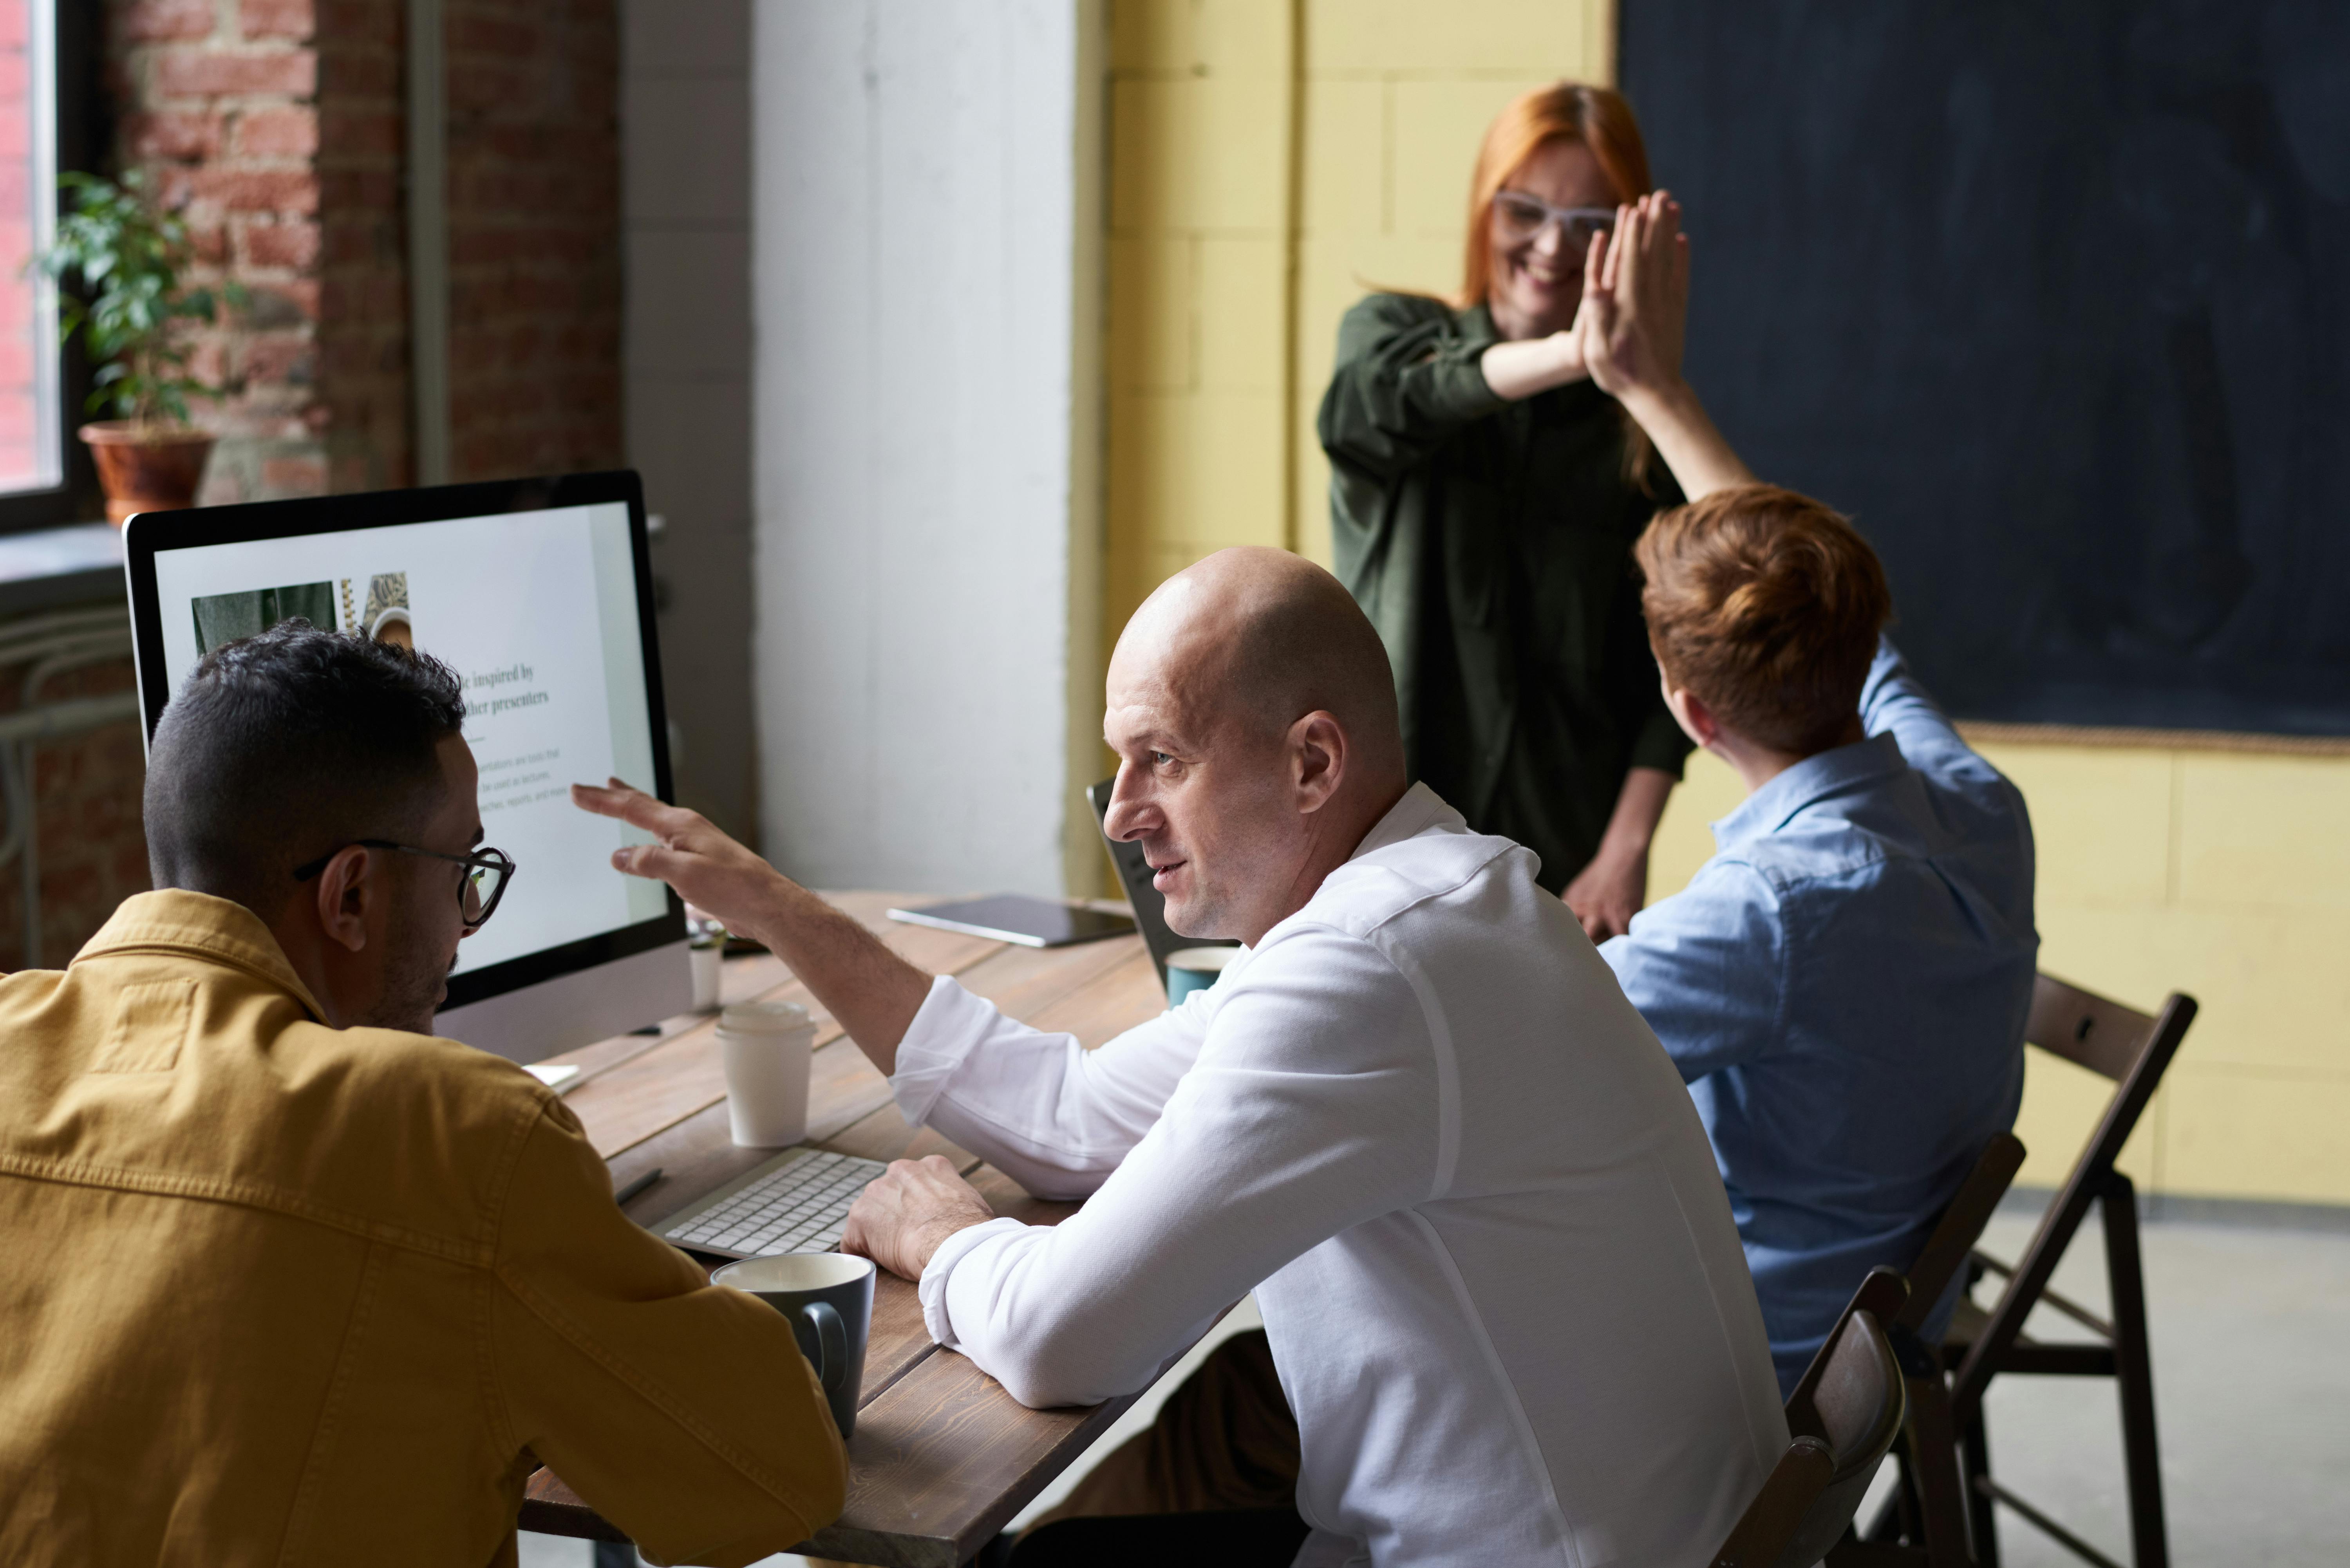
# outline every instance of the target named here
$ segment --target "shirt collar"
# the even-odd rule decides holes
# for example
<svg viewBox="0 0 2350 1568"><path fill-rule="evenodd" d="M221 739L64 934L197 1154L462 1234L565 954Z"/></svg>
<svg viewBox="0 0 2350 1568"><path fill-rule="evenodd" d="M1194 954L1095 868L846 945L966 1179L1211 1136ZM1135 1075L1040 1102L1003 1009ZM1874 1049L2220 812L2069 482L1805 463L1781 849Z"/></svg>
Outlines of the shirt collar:
<svg viewBox="0 0 2350 1568"><path fill-rule="evenodd" d="M173 888L140 894L127 899L75 958L74 963L120 951L172 952L236 967L292 995L316 1019L324 1022L323 1011L294 970L270 930L253 912L235 902L200 892Z"/></svg>
<svg viewBox="0 0 2350 1568"><path fill-rule="evenodd" d="M1358 859L1378 850L1406 840L1450 819L1451 823L1465 826L1460 815L1423 783L1415 783L1362 839L1348 860Z"/></svg>
<svg viewBox="0 0 2350 1568"><path fill-rule="evenodd" d="M1762 785L1730 814L1711 825L1720 852L1730 853L1758 837L1779 829L1809 806L1825 797L1853 786L1903 771L1907 765L1893 734L1888 732L1813 755L1787 768Z"/></svg>
<svg viewBox="0 0 2350 1568"><path fill-rule="evenodd" d="M1349 864L1388 846L1409 840L1436 826L1465 829L1465 820L1425 784L1415 783L1362 838L1348 857ZM1238 950L1244 955L1253 955L1256 945L1243 943ZM1228 967L1226 975L1236 972Z"/></svg>

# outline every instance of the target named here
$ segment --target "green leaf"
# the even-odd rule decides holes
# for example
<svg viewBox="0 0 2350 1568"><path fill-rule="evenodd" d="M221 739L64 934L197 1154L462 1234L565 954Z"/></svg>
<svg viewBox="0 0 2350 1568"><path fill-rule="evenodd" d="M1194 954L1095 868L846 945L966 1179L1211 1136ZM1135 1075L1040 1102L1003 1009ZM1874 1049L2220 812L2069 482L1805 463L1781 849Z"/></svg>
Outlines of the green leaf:
<svg viewBox="0 0 2350 1568"><path fill-rule="evenodd" d="M159 376L161 369L183 369L190 357L189 346L174 340L175 322L217 322L224 306L244 309L248 296L238 285L183 290L180 278L193 258L184 219L154 204L144 171L132 169L117 183L77 171L58 175L62 211L54 244L33 262L60 283L59 327L68 338L78 329L90 358L100 362L89 407L108 400L125 417L151 417L166 410L184 420L186 396L217 397L220 391L192 378Z"/></svg>

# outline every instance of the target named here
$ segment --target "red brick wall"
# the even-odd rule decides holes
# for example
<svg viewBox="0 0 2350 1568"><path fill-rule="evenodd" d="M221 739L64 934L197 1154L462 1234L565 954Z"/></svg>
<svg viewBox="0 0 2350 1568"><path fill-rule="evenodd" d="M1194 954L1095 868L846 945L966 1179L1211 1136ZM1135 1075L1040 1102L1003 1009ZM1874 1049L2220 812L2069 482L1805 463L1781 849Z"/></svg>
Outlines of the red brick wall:
<svg viewBox="0 0 2350 1568"><path fill-rule="evenodd" d="M152 170L168 200L182 203L208 265L242 281L255 298L246 320L203 335L203 370L236 379L243 389L197 416L224 435L203 497L211 503L401 485L412 476L404 213L403 5L397 0L109 0L113 89L122 113L121 157ZM613 467L622 461L617 6L612 0L445 0L452 478Z"/></svg>
<svg viewBox="0 0 2350 1568"><path fill-rule="evenodd" d="M404 6L400 0L106 0L108 88L118 113L120 161L146 168L194 231L204 279L235 278L254 297L248 315L196 336L201 373L236 380L234 396L193 408L198 422L223 434L202 499L213 503L405 485L412 472L404 178ZM610 0L446 0L453 469L457 479L615 466L622 460L617 5ZM45 964L61 964L127 895L148 885L138 804L143 772L136 727L125 722L36 752ZM16 862L0 864L0 968L22 964L21 896ZM44 698L128 688L126 662L62 676ZM15 707L22 670L0 669L0 712Z"/></svg>
<svg viewBox="0 0 2350 1568"><path fill-rule="evenodd" d="M222 434L202 498L208 503L321 493L328 487L327 450L336 413L320 380L322 192L318 154L321 57L314 6L304 0L109 0L107 64L120 126L120 159L145 169L165 202L179 208L192 232L206 280L232 275L250 292L251 306L242 318L198 334L197 372L240 388L228 399L192 406L198 422Z"/></svg>
<svg viewBox="0 0 2350 1568"><path fill-rule="evenodd" d="M471 479L614 467L622 462L618 5L611 0L446 0L452 478Z"/></svg>

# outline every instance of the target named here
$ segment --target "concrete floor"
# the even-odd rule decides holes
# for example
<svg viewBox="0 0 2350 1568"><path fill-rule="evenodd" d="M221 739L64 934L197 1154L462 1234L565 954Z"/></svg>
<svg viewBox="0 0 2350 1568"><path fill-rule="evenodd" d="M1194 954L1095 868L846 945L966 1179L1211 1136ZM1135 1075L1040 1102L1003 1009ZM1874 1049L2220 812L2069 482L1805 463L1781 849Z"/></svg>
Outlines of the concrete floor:
<svg viewBox="0 0 2350 1568"><path fill-rule="evenodd" d="M2350 1236L2321 1210L2301 1224L2159 1219L2141 1227L2166 1504L2173 1563L2248 1568L2337 1568L2350 1553ZM2130 1561L2117 1408L2111 1385L2099 1380L2012 1378L1994 1382L1986 1401L1994 1472L2004 1483L2118 1562ZM2054 1288L2100 1314L2107 1303L2099 1231L2093 1218L2067 1254ZM2005 1568L2055 1568L2079 1561L2002 1509L2000 1542ZM1985 1250L2012 1262L2029 1241L2037 1215L2006 1210L1995 1218L1985 1235ZM2038 1338L2078 1334L2069 1321L2043 1310L2031 1326Z"/></svg>
<svg viewBox="0 0 2350 1568"><path fill-rule="evenodd" d="M2338 1568L2350 1555L2350 1229L2340 1216L2321 1210L2305 1217L2156 1219L2142 1229L2172 1560L2183 1568ZM2110 1386L2097 1381L2012 1378L1995 1383L1987 1401L1995 1472L2003 1482L2121 1563L2129 1561L2116 1407ZM2093 1218L2058 1271L2056 1288L2094 1311L2106 1307L2101 1239ZM2014 1515L2002 1511L2001 1542L2005 1568L2068 1568L2078 1562ZM591 1568L588 1543L524 1535L523 1568ZM2037 1215L2017 1204L1994 1217L1984 1246L2012 1262L2027 1243ZM1157 1407L1149 1397L1095 1451L1106 1452ZM2032 1324L2035 1336L2065 1337L2069 1321L2043 1312ZM1188 1372L1188 1363L1162 1380L1160 1397ZM778 1556L763 1568L800 1563Z"/></svg>

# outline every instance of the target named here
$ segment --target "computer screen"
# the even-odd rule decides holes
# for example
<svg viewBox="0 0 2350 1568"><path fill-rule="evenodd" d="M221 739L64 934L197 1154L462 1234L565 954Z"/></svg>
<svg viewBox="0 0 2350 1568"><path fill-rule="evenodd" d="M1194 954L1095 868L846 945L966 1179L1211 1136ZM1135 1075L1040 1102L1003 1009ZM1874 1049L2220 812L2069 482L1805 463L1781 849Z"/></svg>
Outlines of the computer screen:
<svg viewBox="0 0 2350 1568"><path fill-rule="evenodd" d="M484 844L506 851L517 867L493 921L461 944L443 1016L479 1000L682 939L681 916L665 886L614 871L609 852L645 835L571 805L567 785L617 776L668 798L670 786L641 502L633 473L390 493L141 515L130 524L125 541L148 732L205 651L290 618L416 649L447 663L462 679L468 712L463 732L479 769Z"/></svg>

